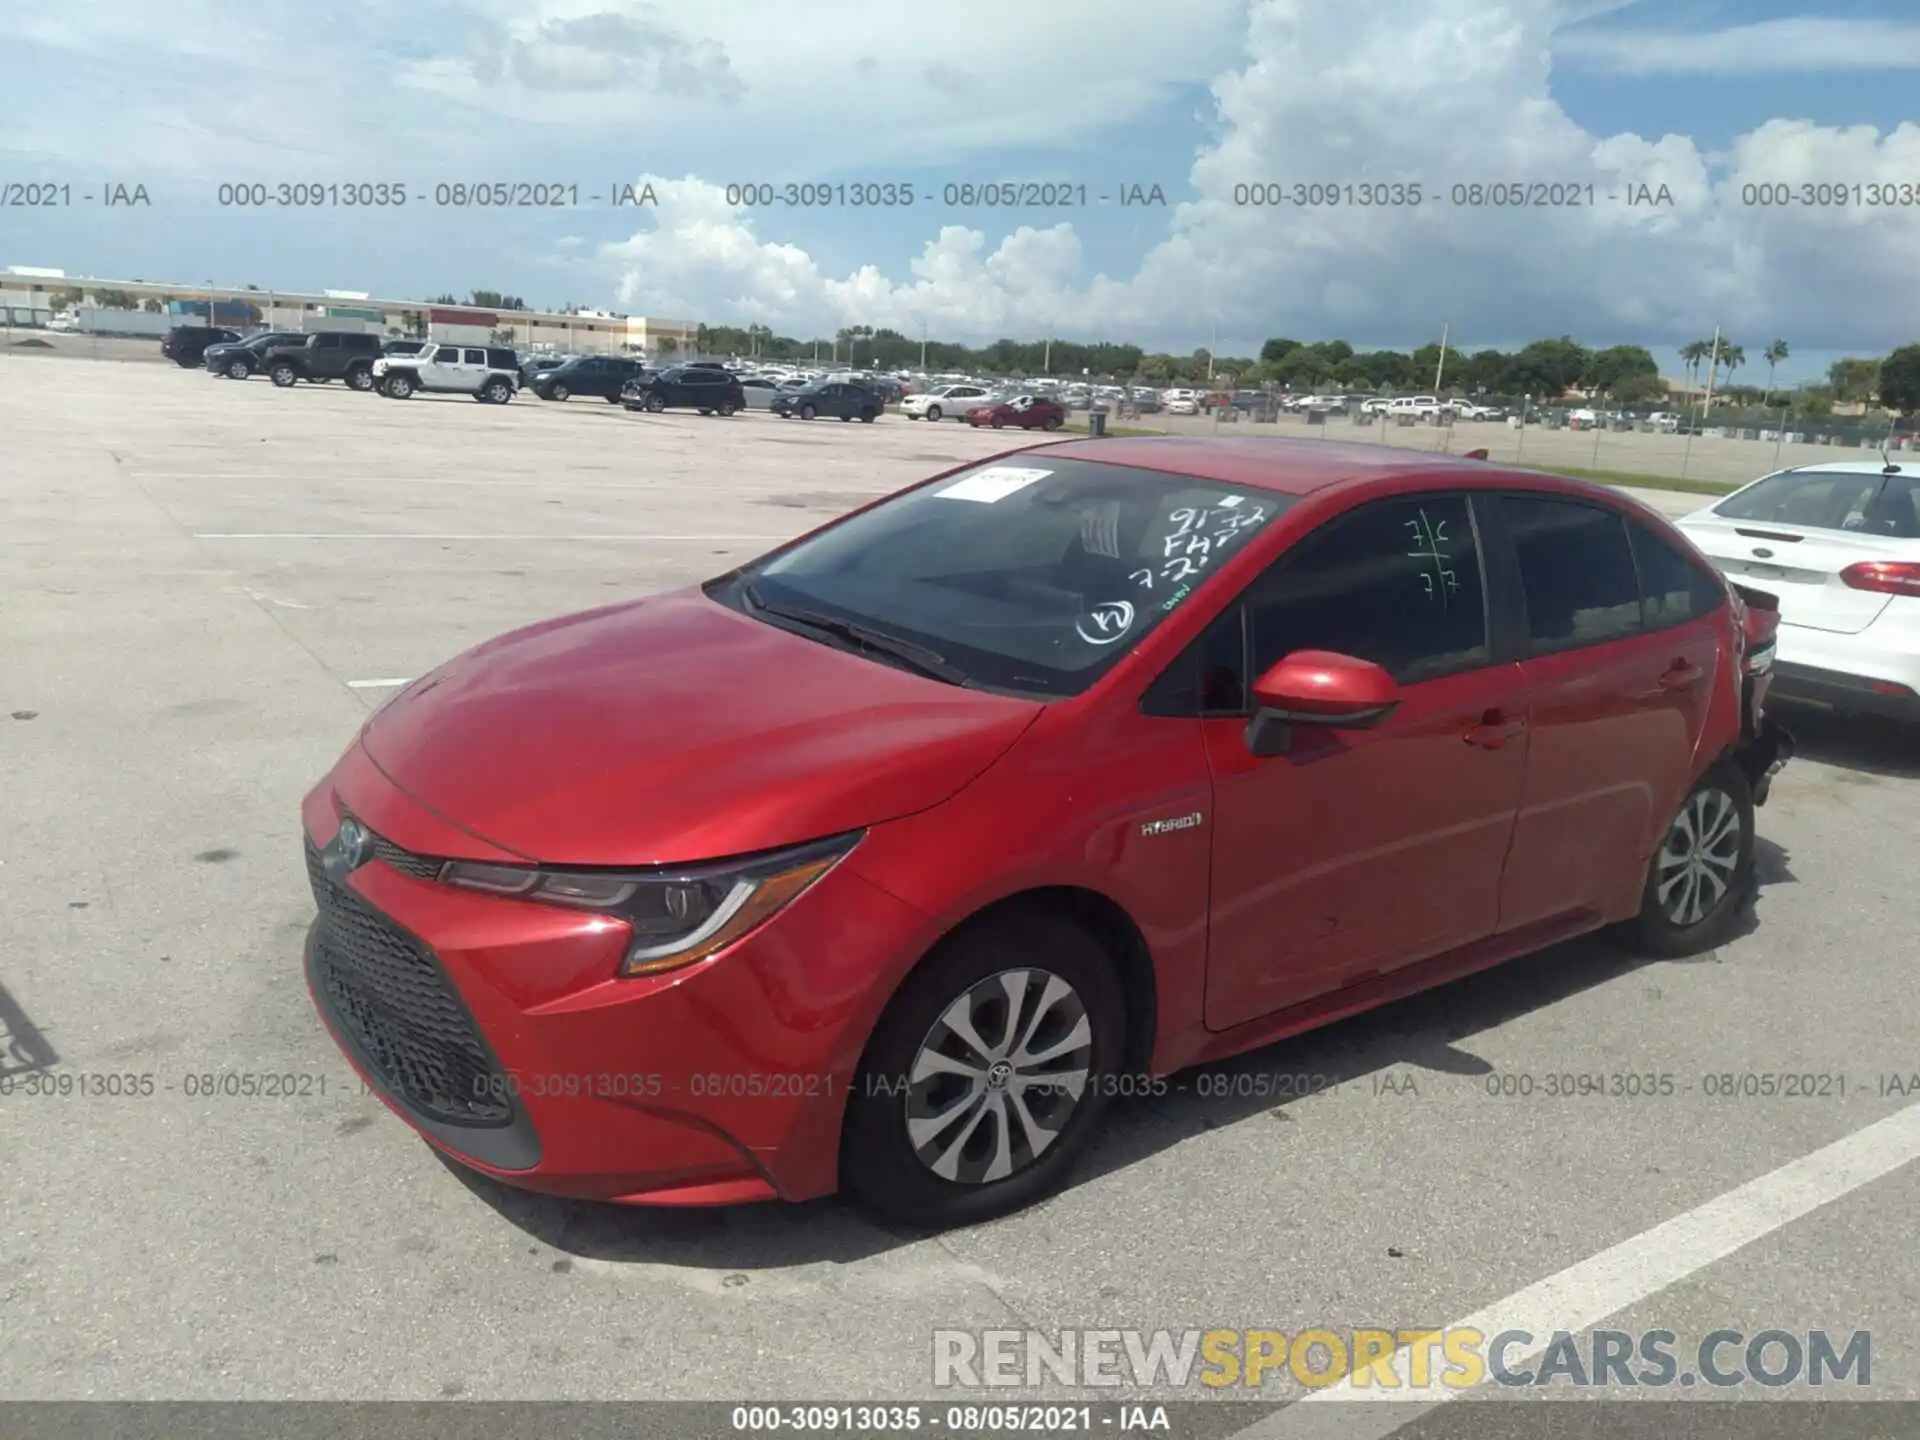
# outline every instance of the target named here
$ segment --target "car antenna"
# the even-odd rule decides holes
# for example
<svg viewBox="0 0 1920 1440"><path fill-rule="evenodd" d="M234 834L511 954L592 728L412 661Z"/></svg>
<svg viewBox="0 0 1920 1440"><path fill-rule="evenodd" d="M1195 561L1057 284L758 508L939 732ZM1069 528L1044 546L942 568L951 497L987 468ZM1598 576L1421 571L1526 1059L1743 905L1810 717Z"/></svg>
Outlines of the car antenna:
<svg viewBox="0 0 1920 1440"><path fill-rule="evenodd" d="M1896 421L1890 417L1886 435L1882 439L1879 449L1883 464L1882 474L1890 476L1901 472L1901 467L1890 460L1888 453L1888 449Z"/></svg>

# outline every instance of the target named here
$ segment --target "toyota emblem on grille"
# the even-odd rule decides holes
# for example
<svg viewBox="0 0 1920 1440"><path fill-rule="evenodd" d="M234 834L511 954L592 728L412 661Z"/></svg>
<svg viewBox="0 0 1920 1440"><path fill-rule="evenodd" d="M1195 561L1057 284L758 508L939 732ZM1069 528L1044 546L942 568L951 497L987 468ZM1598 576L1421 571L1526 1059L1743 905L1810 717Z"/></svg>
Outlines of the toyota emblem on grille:
<svg viewBox="0 0 1920 1440"><path fill-rule="evenodd" d="M339 830L322 855L324 866L330 873L341 874L351 872L367 862L372 856L375 842L372 833L352 817L343 817Z"/></svg>

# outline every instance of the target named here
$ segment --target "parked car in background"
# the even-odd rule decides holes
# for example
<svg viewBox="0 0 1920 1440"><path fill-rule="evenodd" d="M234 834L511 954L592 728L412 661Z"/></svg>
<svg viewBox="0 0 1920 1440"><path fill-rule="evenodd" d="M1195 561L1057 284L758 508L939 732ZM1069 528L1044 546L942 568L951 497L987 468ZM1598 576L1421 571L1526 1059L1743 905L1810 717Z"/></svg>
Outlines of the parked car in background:
<svg viewBox="0 0 1920 1440"><path fill-rule="evenodd" d="M911 420L939 421L944 418L962 418L968 410L988 397L988 392L985 386L971 383L950 383L936 386L922 393L907 396L901 403L901 413Z"/></svg>
<svg viewBox="0 0 1920 1440"><path fill-rule="evenodd" d="M161 354L182 368L199 368L203 365L207 350L214 345L238 343L242 337L233 330L202 325L181 325L170 328L160 342Z"/></svg>
<svg viewBox="0 0 1920 1440"><path fill-rule="evenodd" d="M511 348L434 343L412 356L384 356L374 362L373 375L378 392L391 399L407 399L419 393L466 394L482 402L504 404L511 400L518 387L521 361Z"/></svg>
<svg viewBox="0 0 1920 1440"><path fill-rule="evenodd" d="M1477 422L1491 421L1503 418L1505 411L1499 407L1483 405L1471 400L1461 398L1448 401L1444 408L1451 412L1458 420Z"/></svg>
<svg viewBox="0 0 1920 1440"><path fill-rule="evenodd" d="M729 416L746 407L745 393L739 379L718 365L690 364L670 367L655 375L644 375L627 383L619 400L626 409L657 413L673 408L691 408L702 414Z"/></svg>
<svg viewBox="0 0 1920 1440"><path fill-rule="evenodd" d="M538 371L526 384L527 388L544 401L563 402L577 395L604 399L610 403L619 403L625 386L644 377L644 368L639 362L628 358L600 356L576 356L556 366Z"/></svg>
<svg viewBox="0 0 1920 1440"><path fill-rule="evenodd" d="M382 343L381 354L391 356L417 355L429 342L424 340L395 338L386 340Z"/></svg>
<svg viewBox="0 0 1920 1440"><path fill-rule="evenodd" d="M236 342L213 345L204 351L203 366L210 373L237 380L244 380L259 372L262 354L275 345L301 343L306 337L305 332L260 332Z"/></svg>
<svg viewBox="0 0 1920 1440"><path fill-rule="evenodd" d="M830 416L845 421L857 420L871 424L881 411L884 403L875 391L850 381L822 381L791 391L776 393L768 406L772 413L783 418L814 419L821 416Z"/></svg>
<svg viewBox="0 0 1920 1440"><path fill-rule="evenodd" d="M1179 395L1171 395L1164 401L1164 412L1170 415L1196 415L1199 410L1199 401L1189 393Z"/></svg>
<svg viewBox="0 0 1920 1440"><path fill-rule="evenodd" d="M1780 620L1773 686L1779 699L1811 703L1845 714L1862 713L1920 723L1920 469L1888 468L1874 460L1817 464L1768 475L1678 522L1681 529L1732 581L1777 595Z"/></svg>
<svg viewBox="0 0 1920 1440"><path fill-rule="evenodd" d="M260 367L277 387L289 387L303 380L322 383L339 378L356 390L373 389L372 366L383 355L379 337L371 334L324 332L306 335L302 340L267 346L260 353Z"/></svg>
<svg viewBox="0 0 1920 1440"><path fill-rule="evenodd" d="M566 363L572 356L541 356L524 359L521 368L522 388L528 387L538 375L551 371Z"/></svg>
<svg viewBox="0 0 1920 1440"><path fill-rule="evenodd" d="M1662 517L1599 485L1411 452L1366 463L1321 444L1108 438L958 467L708 581L513 631L444 664L378 709L300 807L315 915L304 949L305 983L323 1023L364 1080L443 1154L502 1183L581 1198L668 1205L814 1199L843 1188L894 1225L978 1223L1066 1185L1121 1084L1223 1059L1613 924L1642 955L1710 952L1741 924L1755 877L1755 814L1792 745L1760 705L1765 621ZM522 1081L561 1066L574 1074L645 1078L671 1106ZM696 1082L726 1063L819 1079L754 1094Z"/></svg>
<svg viewBox="0 0 1920 1440"><path fill-rule="evenodd" d="M1385 413L1392 418L1407 416L1421 420L1438 418L1442 412L1443 406L1437 396L1427 395L1397 397L1389 401Z"/></svg>
<svg viewBox="0 0 1920 1440"><path fill-rule="evenodd" d="M968 411L965 418L973 427L1039 429L1053 431L1062 428L1068 416L1065 408L1055 401L1028 394L1021 394L1008 399L975 407Z"/></svg>
<svg viewBox="0 0 1920 1440"><path fill-rule="evenodd" d="M743 409L768 410L774 398L783 391L782 382L772 377L757 375L749 375L740 378L744 402Z"/></svg>

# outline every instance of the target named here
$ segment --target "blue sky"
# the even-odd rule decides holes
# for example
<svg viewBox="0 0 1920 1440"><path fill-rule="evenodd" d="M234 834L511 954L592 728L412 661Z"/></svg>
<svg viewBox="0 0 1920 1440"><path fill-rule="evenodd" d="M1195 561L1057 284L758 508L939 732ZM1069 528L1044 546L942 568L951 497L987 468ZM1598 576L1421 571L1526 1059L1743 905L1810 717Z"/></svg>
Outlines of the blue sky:
<svg viewBox="0 0 1920 1440"><path fill-rule="evenodd" d="M1451 328L1469 349L1568 332L1591 344L1644 343L1669 365L1673 347L1720 324L1754 356L1776 334L1794 346L1784 379L1819 373L1832 357L1920 341L1920 203L1843 210L1742 204L1748 185L1920 187L1920 15L1888 1L1369 0L1184 0L1178 24L1162 0L1063 0L1051 6L975 0L935 47L897 4L814 1L806 28L771 26L749 0L676 7L651 0L344 0L322 8L223 0L95 0L16 14L0 138L0 181L145 184L150 208L0 208L0 261L102 275L405 295L501 288L543 306L576 303L809 334L866 323L971 340L1056 333L1190 351L1217 332L1223 352L1246 352L1270 334L1411 347ZM658 208L464 209L433 204L437 185L492 180L655 186ZM1599 196L1666 184L1671 206L1489 211L1438 203L1455 181L1591 184ZM223 208L221 183L403 182L411 198L404 210ZM1420 208L1259 209L1235 203L1239 185L1260 181L1423 184ZM759 181L913 185L912 207L742 208L725 187ZM947 206L944 186L1001 179L1085 186L1089 204L1015 210ZM1158 185L1167 204L1122 208L1097 196Z"/></svg>

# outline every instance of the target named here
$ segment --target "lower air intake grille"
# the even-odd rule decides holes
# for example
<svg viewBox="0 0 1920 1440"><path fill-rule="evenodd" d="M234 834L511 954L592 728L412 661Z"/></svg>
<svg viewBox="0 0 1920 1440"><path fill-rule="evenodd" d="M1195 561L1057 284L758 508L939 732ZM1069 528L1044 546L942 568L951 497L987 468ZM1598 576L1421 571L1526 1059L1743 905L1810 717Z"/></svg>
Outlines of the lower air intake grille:
<svg viewBox="0 0 1920 1440"><path fill-rule="evenodd" d="M506 1081L434 954L326 873L310 840L306 854L309 877L321 919L315 937L314 978L332 1018L351 1038L387 1092L425 1118L443 1124L468 1127L500 1127L513 1122Z"/></svg>

